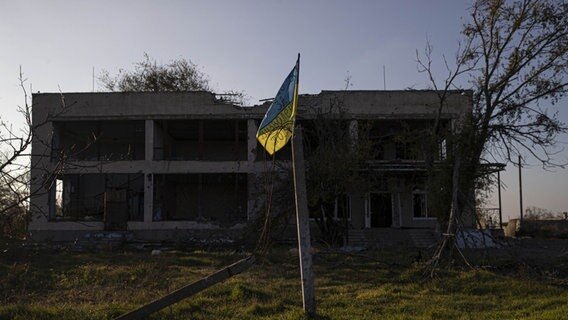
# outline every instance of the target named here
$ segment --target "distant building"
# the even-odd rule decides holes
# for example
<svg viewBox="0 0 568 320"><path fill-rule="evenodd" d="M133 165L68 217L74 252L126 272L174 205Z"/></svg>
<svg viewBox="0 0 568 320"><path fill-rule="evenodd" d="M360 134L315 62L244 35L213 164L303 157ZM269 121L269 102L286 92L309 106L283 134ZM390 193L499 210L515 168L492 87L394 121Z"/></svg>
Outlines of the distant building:
<svg viewBox="0 0 568 320"><path fill-rule="evenodd" d="M265 168L264 153L255 139L257 127L268 106L240 107L232 105L208 92L165 92L161 93L91 93L33 94L33 120L35 125L46 122L36 130L32 147L32 189L37 191L31 199L32 217L29 228L33 238L59 240L78 238L98 232L111 231L127 232L137 238L159 240L207 237L221 231L233 236L243 231L257 214L261 175ZM426 176L424 160L407 144L396 141L393 136L402 129L430 127L437 111L438 98L434 91L324 91L315 95L300 95L298 122L309 121L313 114L308 109L328 105L333 97L341 94L349 129L356 129L364 124L368 129L369 138L378 151L371 161L373 170L382 174L382 180L369 193L361 194L347 193L338 213L345 219L347 215L352 242L410 240L430 235L438 226L434 213L428 210L428 198L424 185ZM459 119L471 112L471 92L452 92L442 116L443 126L448 130L455 130ZM442 140L436 158L444 157L447 151ZM464 223L474 228L474 218ZM285 162L287 151L283 149L281 157ZM45 172L53 172L52 180Z"/></svg>

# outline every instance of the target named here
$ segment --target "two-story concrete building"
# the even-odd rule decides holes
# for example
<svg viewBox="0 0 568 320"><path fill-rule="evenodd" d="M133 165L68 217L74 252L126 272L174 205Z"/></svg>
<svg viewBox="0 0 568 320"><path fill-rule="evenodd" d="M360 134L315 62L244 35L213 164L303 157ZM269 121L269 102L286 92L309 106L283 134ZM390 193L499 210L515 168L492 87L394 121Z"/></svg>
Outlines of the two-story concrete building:
<svg viewBox="0 0 568 320"><path fill-rule="evenodd" d="M254 136L269 104L250 107L235 106L209 92L163 92L159 93L53 93L33 94L33 120L37 127L32 146L32 218L29 227L33 239L73 239L97 232L112 231L127 232L140 239L177 239L205 237L219 231L238 236L258 213L260 175L266 170L265 157ZM363 125L377 151L372 162L373 170L382 174L381 182L363 194L347 194L343 214L348 216L353 241L374 239L369 235L400 233L406 230L434 230L437 226L435 215L427 209L428 196L425 192L425 170L423 157L412 152L412 147L393 138L402 129L431 127L439 102L434 91L323 91L314 95L300 95L298 121L309 121L314 108L325 108L335 96L341 94L347 124L355 133ZM442 120L446 129L455 131L460 119L471 112L471 92L453 92L442 114ZM438 157L444 157L446 146L441 143ZM287 161L284 149L281 159Z"/></svg>

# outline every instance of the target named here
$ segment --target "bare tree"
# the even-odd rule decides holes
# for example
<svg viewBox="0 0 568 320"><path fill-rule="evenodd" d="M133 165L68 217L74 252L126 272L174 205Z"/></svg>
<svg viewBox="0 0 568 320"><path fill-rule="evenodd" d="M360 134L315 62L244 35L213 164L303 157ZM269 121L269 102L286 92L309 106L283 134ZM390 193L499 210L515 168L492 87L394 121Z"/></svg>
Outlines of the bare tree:
<svg viewBox="0 0 568 320"><path fill-rule="evenodd" d="M29 200L31 194L29 182L31 166L29 160L32 139L34 132L31 116L31 107L29 103L28 95L24 85L26 80L20 69L19 81L24 97L24 104L18 107L18 111L23 119L23 127L15 127L11 124L3 120L0 121L0 235L8 236L15 236L22 237L25 233L28 218Z"/></svg>
<svg viewBox="0 0 568 320"><path fill-rule="evenodd" d="M73 167L73 164L67 161L69 157L73 157L75 153L83 150L76 150L70 154L67 149L55 155L50 148L45 148L44 153L34 154L35 159L47 158L52 159L49 166L41 166L39 161L32 162L32 140L47 146L51 144L51 136L41 136L37 134L38 130L48 123L48 119L32 122L32 105L25 85L26 81L20 67L19 84L23 94L24 105L16 107L23 121L19 127L2 120L0 124L0 236L16 237L21 238L25 237L30 216L29 212L33 204L29 201L31 197L48 193L65 167ZM61 109L54 116L60 115L66 112L70 106L66 105L64 98L61 94ZM31 171L36 169L35 180L31 181ZM41 214L48 215L47 211Z"/></svg>
<svg viewBox="0 0 568 320"><path fill-rule="evenodd" d="M546 0L494 1L478 1L473 5L471 15L472 21L464 26L463 35L474 44L461 55L469 57L468 62L474 70L471 74L473 87L475 91L474 98L473 122L478 143L472 155L473 162L481 158L486 147L509 161L522 149L529 152L544 165L553 165L551 153L557 135L567 130L566 126L557 119L556 114L549 114L546 109L540 107L539 103L547 100L554 104L565 94L568 87L566 75L568 63L568 3Z"/></svg>
<svg viewBox="0 0 568 320"><path fill-rule="evenodd" d="M31 108L28 102L28 97L24 84L25 80L20 69L20 85L23 91L24 97L24 106L18 106L18 111L24 120L24 124L23 128L16 128L11 124L2 120L0 124L0 223L2 227L0 231L2 235L12 236L16 234L21 235L25 229L25 222L27 219L27 201L29 198L29 187L28 183L29 171L29 159L27 159L28 154L31 144L33 134L31 116Z"/></svg>
<svg viewBox="0 0 568 320"><path fill-rule="evenodd" d="M443 109L449 89L460 89L458 80L467 75L473 94L472 100L473 110L456 141L452 166L452 195L451 208L445 234L454 240L459 221L464 212L473 212L474 200L470 197L475 187L476 179L483 175L483 163L496 160L510 161L523 150L541 162L543 166L557 165L553 160L556 137L568 129L557 117L556 113L550 113L541 103L548 102L554 104L566 94L568 83L566 75L568 60L568 3L549 0L476 0L469 11L470 21L465 24L462 31L463 38L452 67L444 57L447 73L443 86L438 84L433 75L431 47L429 43L423 57L418 57L419 71L426 73L434 89L439 90L440 109ZM434 257L438 259L447 244L452 244L446 237Z"/></svg>
<svg viewBox="0 0 568 320"><path fill-rule="evenodd" d="M555 218L555 214L551 211L547 209L534 206L530 206L525 209L526 214L525 214L524 218L527 220L540 220L553 219Z"/></svg>

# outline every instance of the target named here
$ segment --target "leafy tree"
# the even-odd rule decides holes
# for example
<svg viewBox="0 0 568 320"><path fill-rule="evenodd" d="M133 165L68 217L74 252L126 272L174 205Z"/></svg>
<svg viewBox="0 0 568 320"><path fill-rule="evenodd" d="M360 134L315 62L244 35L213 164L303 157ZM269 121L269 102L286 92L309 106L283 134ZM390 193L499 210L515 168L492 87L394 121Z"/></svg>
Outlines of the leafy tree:
<svg viewBox="0 0 568 320"><path fill-rule="evenodd" d="M484 173L484 163L498 160L513 161L516 155L524 151L529 153L545 166L555 165L553 157L557 135L567 131L566 125L560 121L555 113L551 113L542 105L545 101L554 104L566 94L568 84L566 75L568 60L568 3L551 0L475 0L469 12L469 21L463 26L462 37L453 66L444 58L448 74L442 83L438 83L433 76L431 45L427 45L424 57L418 57L419 70L427 74L434 89L439 90L440 110L446 105L450 89L459 88L458 80L467 76L473 93L472 97L473 113L463 121L463 129L455 139L453 154L449 168L452 177L445 190L452 190L452 198L446 226L446 237L435 255L437 259L446 245L453 245L452 239L459 227L459 221L465 213L473 212L474 200L471 196L478 180Z"/></svg>
<svg viewBox="0 0 568 320"><path fill-rule="evenodd" d="M329 107L314 107L314 121L309 123L305 129L306 162L308 166L306 177L308 199L311 212L322 234L324 241L331 245L341 245L346 238L348 226L347 216L339 214L342 199L350 192L349 188L368 189L369 183L367 172L367 160L371 158L372 149L363 133L359 138L359 132L352 132L348 120L345 116L345 105L341 92L330 100Z"/></svg>
<svg viewBox="0 0 568 320"><path fill-rule="evenodd" d="M118 75L112 76L105 69L98 78L104 89L111 91L130 92L130 91L147 92L170 91L211 91L208 76L200 70L198 66L189 60L183 59L174 60L167 64L159 64L146 53L144 53L144 59L134 64L134 70L119 69Z"/></svg>
<svg viewBox="0 0 568 320"><path fill-rule="evenodd" d="M155 92L190 91L214 91L209 82L209 78L196 64L189 60L181 58L173 60L166 64L159 64L146 53L144 53L144 60L134 63L134 70L119 69L118 74L112 76L107 70L103 70L98 79L103 88L110 91L129 92ZM244 91L234 90L226 90L219 94L221 100L239 105L244 105L247 101L248 97Z"/></svg>

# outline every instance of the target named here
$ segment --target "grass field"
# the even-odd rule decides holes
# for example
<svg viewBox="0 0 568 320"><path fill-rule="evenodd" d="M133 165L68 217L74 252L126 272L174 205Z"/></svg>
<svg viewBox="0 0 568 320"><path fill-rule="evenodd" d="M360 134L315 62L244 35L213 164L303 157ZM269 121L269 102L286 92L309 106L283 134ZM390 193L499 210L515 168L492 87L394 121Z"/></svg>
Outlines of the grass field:
<svg viewBox="0 0 568 320"><path fill-rule="evenodd" d="M565 272L568 265L568 257L561 252L553 261L544 262L537 256L532 260L519 260L520 255L502 250L490 253L476 253L472 260L479 268L473 269L456 266L435 279L424 278L421 264L414 262L417 250L389 250L350 255L346 254L320 252L315 255L316 293L318 313L317 319L568 319L568 289ZM152 255L148 252L121 252L73 253L62 251L16 249L12 246L0 251L0 319L108 319L119 315L242 258L243 254L225 251L165 251L158 255ZM297 255L290 254L288 248L274 248L267 257L247 271L153 315L150 319L303 319Z"/></svg>

